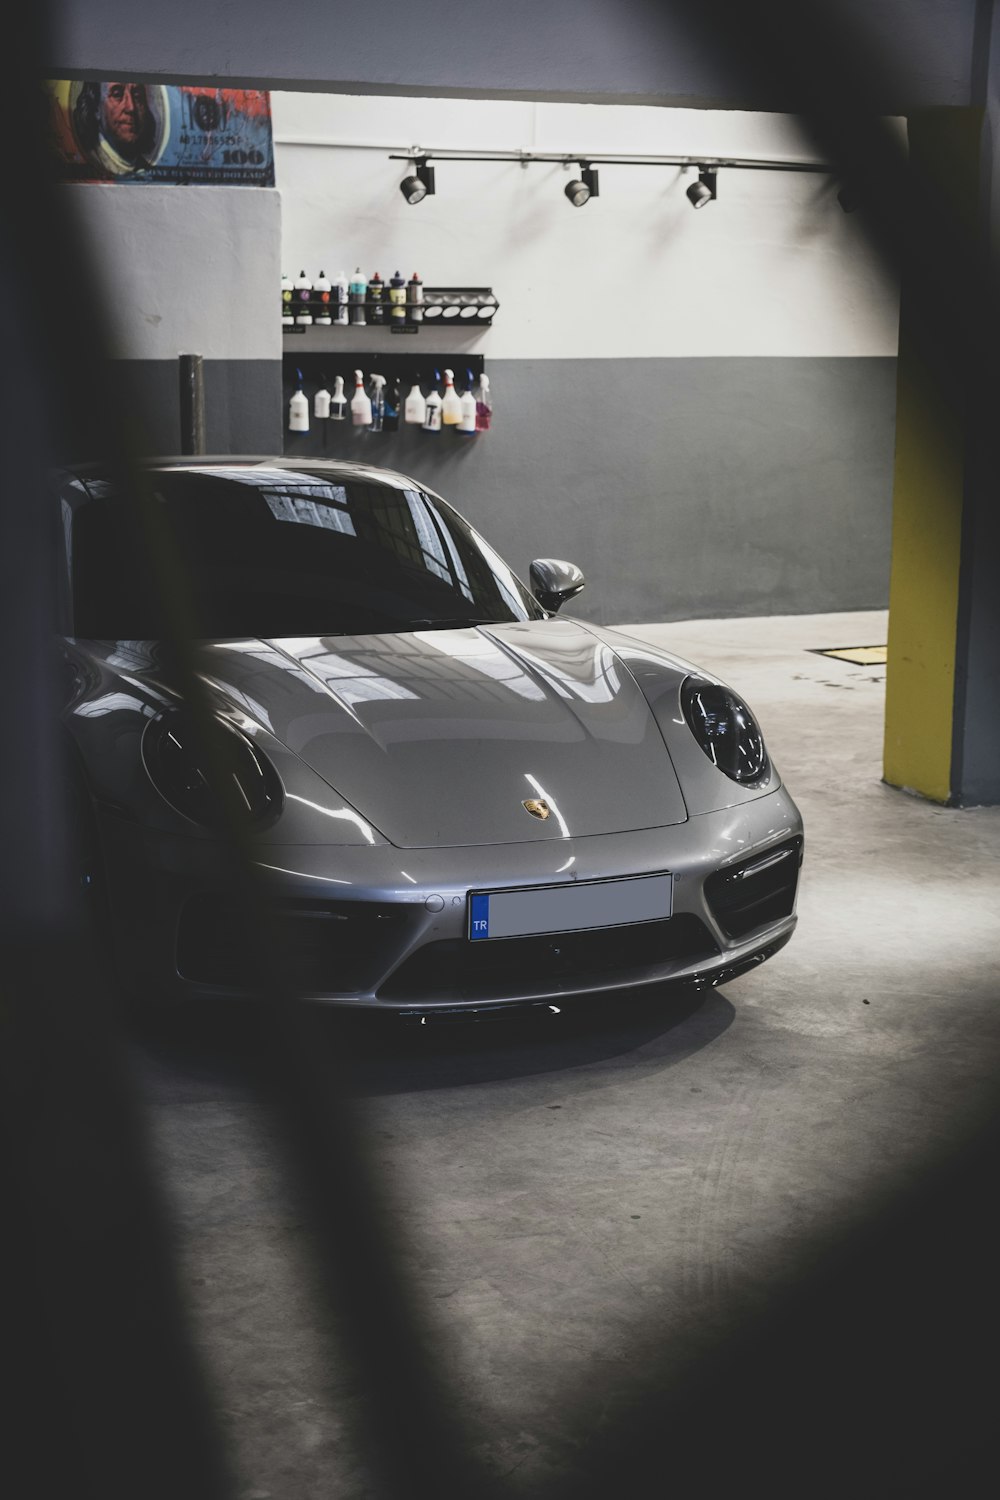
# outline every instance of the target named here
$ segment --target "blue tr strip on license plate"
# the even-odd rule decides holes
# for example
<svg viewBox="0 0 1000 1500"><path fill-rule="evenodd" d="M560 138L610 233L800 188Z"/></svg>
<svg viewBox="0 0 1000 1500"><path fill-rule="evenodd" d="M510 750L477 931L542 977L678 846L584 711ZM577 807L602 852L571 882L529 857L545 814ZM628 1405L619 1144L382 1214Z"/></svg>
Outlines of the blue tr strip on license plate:
<svg viewBox="0 0 1000 1500"><path fill-rule="evenodd" d="M660 874L651 876L484 893L471 893L469 905L469 939L480 940L535 935L555 932L597 929L662 919L672 915L672 874Z"/></svg>

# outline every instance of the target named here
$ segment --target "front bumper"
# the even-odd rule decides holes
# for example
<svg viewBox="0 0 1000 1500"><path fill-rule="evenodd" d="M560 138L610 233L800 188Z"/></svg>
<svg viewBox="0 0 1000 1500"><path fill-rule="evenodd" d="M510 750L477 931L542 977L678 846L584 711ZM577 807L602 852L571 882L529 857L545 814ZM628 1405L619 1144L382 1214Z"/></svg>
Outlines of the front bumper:
<svg viewBox="0 0 1000 1500"><path fill-rule="evenodd" d="M791 936L803 825L794 803L783 788L772 794L665 829L518 844L408 850L312 845L259 845L254 855L258 889L283 934L279 957L290 988L319 1001L413 1015L541 1003L670 983L720 984L775 953ZM254 993L259 971L233 889L228 852L211 841L160 835L108 814L102 818L118 963L132 990L167 999ZM468 942L468 893L666 872L674 875L673 917L662 922L568 934Z"/></svg>

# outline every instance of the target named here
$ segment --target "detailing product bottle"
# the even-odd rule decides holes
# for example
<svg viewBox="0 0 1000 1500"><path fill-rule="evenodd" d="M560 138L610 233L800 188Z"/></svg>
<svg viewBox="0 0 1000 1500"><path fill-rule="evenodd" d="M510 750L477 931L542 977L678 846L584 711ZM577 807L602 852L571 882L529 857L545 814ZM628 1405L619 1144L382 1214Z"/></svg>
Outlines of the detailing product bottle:
<svg viewBox="0 0 1000 1500"><path fill-rule="evenodd" d="M490 382L485 372L480 379L476 402L476 423L477 431L487 431L491 428L492 416L492 399L490 393Z"/></svg>
<svg viewBox="0 0 1000 1500"><path fill-rule="evenodd" d="M401 392L398 380L386 387L385 396L385 410L383 426L383 431L392 432L398 431L400 422Z"/></svg>
<svg viewBox="0 0 1000 1500"><path fill-rule="evenodd" d="M366 325L365 301L367 290L367 283L359 266L356 270L349 285L350 321L353 326L362 326Z"/></svg>
<svg viewBox="0 0 1000 1500"><path fill-rule="evenodd" d="M452 370L446 368L444 372L445 382L445 387L442 405L442 420L444 425L456 426L461 418L461 402L454 387Z"/></svg>
<svg viewBox="0 0 1000 1500"><path fill-rule="evenodd" d="M414 381L411 389L406 398L404 410L404 419L407 424L423 425L426 417L426 402L421 390L419 381Z"/></svg>
<svg viewBox="0 0 1000 1500"><path fill-rule="evenodd" d="M350 404L352 417L352 424L356 427L370 427L372 420L372 403L364 388L362 371L356 369L354 373L355 379L355 391Z"/></svg>
<svg viewBox="0 0 1000 1500"><path fill-rule="evenodd" d="M390 281L389 299L391 306L391 322L395 326L405 322L406 318L406 282L397 269Z"/></svg>
<svg viewBox="0 0 1000 1500"><path fill-rule="evenodd" d="M379 432L383 431L385 412L385 400L384 389L386 381L384 376L374 373L371 378L372 389L371 398L371 408L372 416L370 425L372 432Z"/></svg>
<svg viewBox="0 0 1000 1500"><path fill-rule="evenodd" d="M329 416L331 420L340 421L345 420L347 404L344 392L344 381L342 375L335 376L334 388L330 401Z"/></svg>
<svg viewBox="0 0 1000 1500"><path fill-rule="evenodd" d="M332 284L333 321L336 326L347 326L349 322L349 284L345 273L341 271Z"/></svg>
<svg viewBox="0 0 1000 1500"><path fill-rule="evenodd" d="M370 320L372 324L382 324L385 320L385 312L383 299L384 289L384 284L377 270L368 285L367 291L368 295Z"/></svg>
<svg viewBox="0 0 1000 1500"><path fill-rule="evenodd" d="M296 308L295 319L296 324L302 326L308 326L313 323L312 302L312 283L303 269L294 283L294 299Z"/></svg>
<svg viewBox="0 0 1000 1500"><path fill-rule="evenodd" d="M317 325L329 326L332 322L331 308L332 294L332 286L322 269L314 286L315 320Z"/></svg>
<svg viewBox="0 0 1000 1500"><path fill-rule="evenodd" d="M313 413L316 418L321 420L330 418L331 394L324 384L314 394ZM321 375L321 380L325 378Z"/></svg>
<svg viewBox="0 0 1000 1500"><path fill-rule="evenodd" d="M440 432L442 425L442 398L437 389L436 382L440 377L439 372L435 370L435 383L426 399L423 430L431 432Z"/></svg>
<svg viewBox="0 0 1000 1500"><path fill-rule="evenodd" d="M281 282L282 314L282 327L294 326L293 297L293 283L287 275L282 275Z"/></svg>
<svg viewBox="0 0 1000 1500"><path fill-rule="evenodd" d="M467 387L460 399L460 418L457 428L458 432L465 434L475 434L477 429L476 422L477 404L473 389L473 380L472 371L467 371Z"/></svg>
<svg viewBox="0 0 1000 1500"><path fill-rule="evenodd" d="M423 321L424 286L418 273L414 272L407 286L407 308L408 318L411 323L419 323Z"/></svg>
<svg viewBox="0 0 1000 1500"><path fill-rule="evenodd" d="M309 404L302 388L303 381L301 371L297 371L298 385L289 403L288 426L291 432L309 432Z"/></svg>

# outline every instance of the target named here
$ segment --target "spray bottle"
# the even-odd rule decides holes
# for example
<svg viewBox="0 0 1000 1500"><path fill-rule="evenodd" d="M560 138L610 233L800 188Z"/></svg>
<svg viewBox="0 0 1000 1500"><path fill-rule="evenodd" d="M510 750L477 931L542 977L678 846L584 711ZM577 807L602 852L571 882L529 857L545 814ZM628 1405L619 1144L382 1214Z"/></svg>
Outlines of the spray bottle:
<svg viewBox="0 0 1000 1500"><path fill-rule="evenodd" d="M336 326L347 326L349 322L349 286L346 274L341 271L332 284L333 321Z"/></svg>
<svg viewBox="0 0 1000 1500"><path fill-rule="evenodd" d="M417 272L414 272L407 286L407 307L409 322L414 323L419 323L423 321L423 310L424 290L422 281Z"/></svg>
<svg viewBox="0 0 1000 1500"><path fill-rule="evenodd" d="M434 370L435 382L426 398L423 430L430 432L440 432L442 425L442 398L435 385L440 376L439 372Z"/></svg>
<svg viewBox="0 0 1000 1500"><path fill-rule="evenodd" d="M310 326L313 322L312 307L311 303L313 284L303 269L296 279L294 285L295 300L297 305L295 316L295 324L301 326Z"/></svg>
<svg viewBox="0 0 1000 1500"><path fill-rule="evenodd" d="M359 265L358 265L349 285L350 321L353 326L366 326L365 303L367 288L367 283Z"/></svg>
<svg viewBox="0 0 1000 1500"><path fill-rule="evenodd" d="M443 425L455 426L461 421L461 403L454 386L453 370L444 369L445 387L441 412Z"/></svg>
<svg viewBox="0 0 1000 1500"><path fill-rule="evenodd" d="M325 384L325 376L321 373L320 378L323 383L314 395L313 408L313 415L320 420L328 419L330 415L331 395Z"/></svg>
<svg viewBox="0 0 1000 1500"><path fill-rule="evenodd" d="M331 310L332 286L321 269L314 288L316 305L315 320L317 325L329 326L332 322Z"/></svg>
<svg viewBox="0 0 1000 1500"><path fill-rule="evenodd" d="M362 372L357 369L354 373L355 379L355 391L350 404L352 417L352 424L356 427L367 427L371 425L372 419L372 403L364 389Z"/></svg>
<svg viewBox="0 0 1000 1500"><path fill-rule="evenodd" d="M383 426L383 431L392 432L398 431L400 423L401 393L398 378L385 388L385 410Z"/></svg>
<svg viewBox="0 0 1000 1500"><path fill-rule="evenodd" d="M288 422L289 430L293 432L309 432L309 404L303 389L303 379L301 370L297 370L298 387L291 398L289 405Z"/></svg>
<svg viewBox="0 0 1000 1500"><path fill-rule="evenodd" d="M477 431L481 432L490 430L492 419L492 399L490 393L490 384L487 376L484 372L480 378L479 388L476 401L476 423Z"/></svg>
<svg viewBox="0 0 1000 1500"><path fill-rule="evenodd" d="M405 402L404 411L404 419L407 424L423 425L426 417L426 401L422 393L419 382L415 380Z"/></svg>
<svg viewBox="0 0 1000 1500"><path fill-rule="evenodd" d="M342 376L338 375L335 379L333 393L330 399L330 408L329 415L331 420L338 421L345 420L347 404L344 392L344 381Z"/></svg>
<svg viewBox="0 0 1000 1500"><path fill-rule="evenodd" d="M385 412L385 402L384 389L386 382L386 378L379 374L373 374L371 378L372 391L371 398L371 419L370 428L374 433L383 431Z"/></svg>
<svg viewBox="0 0 1000 1500"><path fill-rule="evenodd" d="M293 292L293 284L290 278L283 274L281 278L282 322L283 327L294 326L294 315L292 306Z"/></svg>
<svg viewBox="0 0 1000 1500"><path fill-rule="evenodd" d="M470 369L467 373L467 386L460 400L460 419L456 430L460 433L473 435L476 431L476 413L477 405L475 396L473 392L473 376Z"/></svg>

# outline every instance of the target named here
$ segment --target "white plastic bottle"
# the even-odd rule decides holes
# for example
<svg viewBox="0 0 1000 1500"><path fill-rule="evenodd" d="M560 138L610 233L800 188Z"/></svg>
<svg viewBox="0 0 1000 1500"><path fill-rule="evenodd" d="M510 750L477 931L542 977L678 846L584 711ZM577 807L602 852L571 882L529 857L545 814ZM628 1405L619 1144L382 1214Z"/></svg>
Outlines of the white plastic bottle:
<svg viewBox="0 0 1000 1500"><path fill-rule="evenodd" d="M493 407L488 376L484 372L480 378L479 388L476 400L476 427L479 432L487 431L491 428Z"/></svg>
<svg viewBox="0 0 1000 1500"><path fill-rule="evenodd" d="M367 427L371 425L372 417L372 403L364 388L363 375L360 370L355 370L355 391L350 404L352 417L352 424L356 427Z"/></svg>
<svg viewBox="0 0 1000 1500"><path fill-rule="evenodd" d="M317 419L324 420L330 417L331 395L327 387L323 386L314 394L313 409L313 414Z"/></svg>
<svg viewBox="0 0 1000 1500"><path fill-rule="evenodd" d="M333 280L332 287L333 322L337 326L349 326L349 286L346 273L342 272Z"/></svg>
<svg viewBox="0 0 1000 1500"><path fill-rule="evenodd" d="M289 405L288 422L289 430L293 432L309 432L309 403L302 387L302 380L301 373L297 372L299 376L299 385L291 398Z"/></svg>
<svg viewBox="0 0 1000 1500"><path fill-rule="evenodd" d="M457 428L459 433L474 435L477 429L476 422L477 402L472 388L473 384L471 370L468 374L468 385L460 399L460 418Z"/></svg>
<svg viewBox="0 0 1000 1500"><path fill-rule="evenodd" d="M295 315L295 324L301 326L309 326L313 324L312 300L313 283L302 269L294 283L294 297L297 308Z"/></svg>
<svg viewBox="0 0 1000 1500"><path fill-rule="evenodd" d="M442 425L442 399L435 386L426 398L423 430L430 432L440 432Z"/></svg>
<svg viewBox="0 0 1000 1500"><path fill-rule="evenodd" d="M294 290L292 281L288 276L283 274L281 278L282 318L283 327L294 326L293 300Z"/></svg>
<svg viewBox="0 0 1000 1500"><path fill-rule="evenodd" d="M420 387L419 382L415 381L406 399L404 409L404 419L407 424L424 425L427 404Z"/></svg>
<svg viewBox="0 0 1000 1500"><path fill-rule="evenodd" d="M344 384L343 377L339 375L335 377L334 388L330 401L330 407L329 416L332 421L344 421L346 416L347 404L344 392Z"/></svg>
<svg viewBox="0 0 1000 1500"><path fill-rule="evenodd" d="M443 425L455 426L461 421L461 403L454 386L453 370L444 369L445 387L441 412Z"/></svg>
<svg viewBox="0 0 1000 1500"><path fill-rule="evenodd" d="M379 432L383 431L385 408L384 388L386 383L386 378L379 374L373 374L371 378L372 389L371 400L371 410L372 414L370 426L373 432Z"/></svg>
<svg viewBox="0 0 1000 1500"><path fill-rule="evenodd" d="M331 304L332 300L332 287L330 281L326 278L325 271L321 270L314 287L315 321L317 325L328 326L332 324Z"/></svg>

